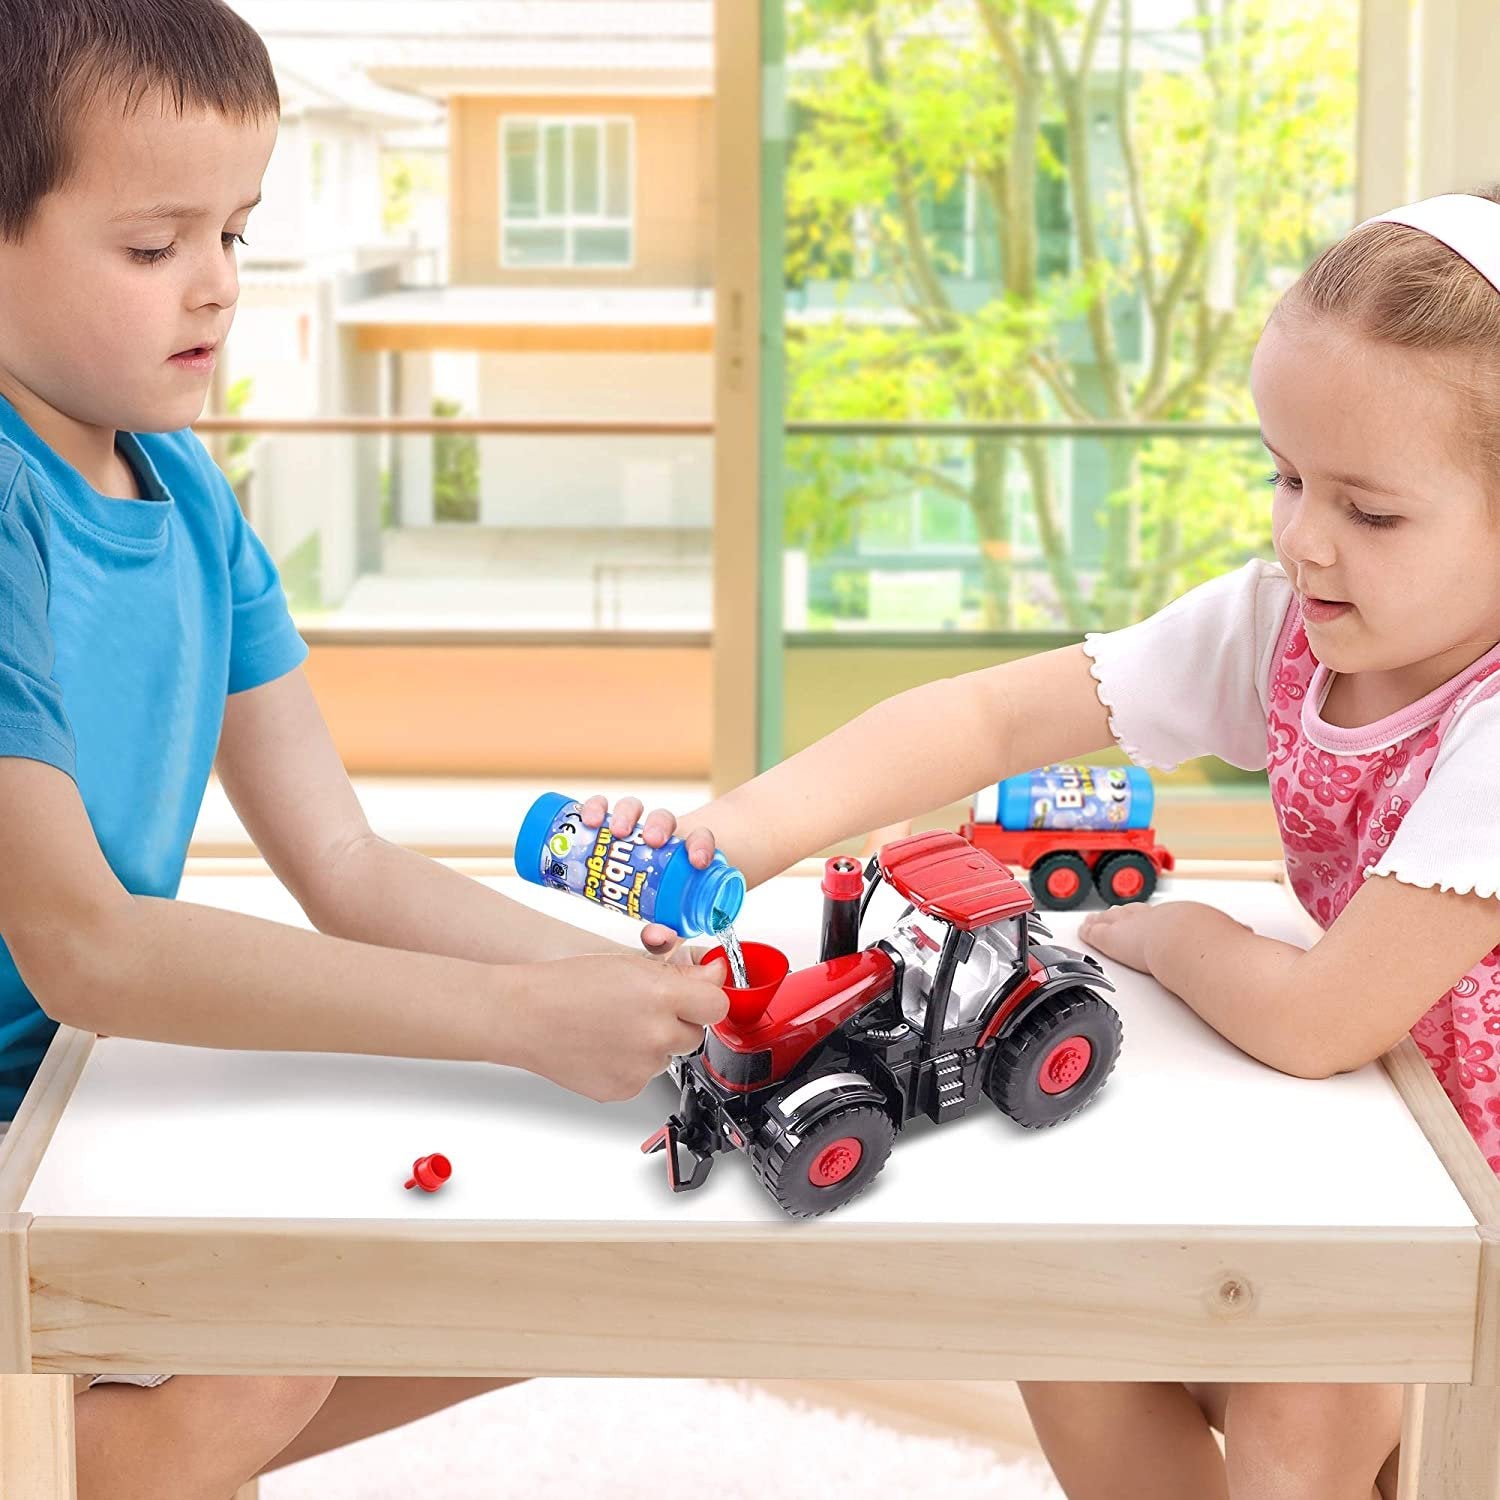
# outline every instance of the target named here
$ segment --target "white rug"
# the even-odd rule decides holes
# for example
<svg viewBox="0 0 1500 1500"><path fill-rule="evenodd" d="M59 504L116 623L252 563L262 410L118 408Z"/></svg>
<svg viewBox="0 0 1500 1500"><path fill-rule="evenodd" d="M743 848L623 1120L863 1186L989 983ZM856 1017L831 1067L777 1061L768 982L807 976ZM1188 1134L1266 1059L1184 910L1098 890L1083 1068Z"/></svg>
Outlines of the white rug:
<svg viewBox="0 0 1500 1500"><path fill-rule="evenodd" d="M782 1401L757 1388L684 1380L552 1380L478 1397L408 1425L270 1474L261 1481L261 1500L533 1500L537 1497L597 1500L658 1500L665 1494L709 1493L717 1500L831 1500L878 1495L942 1496L944 1500L1063 1500L1062 1492L1040 1466L1002 1462L987 1448L896 1432L856 1415Z"/></svg>

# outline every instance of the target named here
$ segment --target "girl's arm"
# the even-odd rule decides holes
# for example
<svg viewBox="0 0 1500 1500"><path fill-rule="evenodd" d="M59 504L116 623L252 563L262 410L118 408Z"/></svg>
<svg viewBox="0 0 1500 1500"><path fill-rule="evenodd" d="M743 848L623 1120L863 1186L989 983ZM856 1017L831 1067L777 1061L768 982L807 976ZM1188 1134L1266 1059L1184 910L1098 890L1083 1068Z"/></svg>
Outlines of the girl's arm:
<svg viewBox="0 0 1500 1500"><path fill-rule="evenodd" d="M1367 879L1327 931L1309 950L1255 934L1219 910L1192 901L1120 906L1090 914L1080 926L1080 938L1106 958L1149 973L1240 1049L1282 1072L1315 1079L1364 1066L1396 1044L1432 1005L1500 943L1500 899L1410 885L1385 875ZM1489 1044L1476 1023L1474 1040Z"/></svg>
<svg viewBox="0 0 1500 1500"><path fill-rule="evenodd" d="M678 821L680 834L705 826L752 886L845 837L913 817L970 795L988 782L1047 763L1070 759L1113 744L1108 714L1099 701L1087 654L1076 644L918 687L883 701L808 748Z"/></svg>

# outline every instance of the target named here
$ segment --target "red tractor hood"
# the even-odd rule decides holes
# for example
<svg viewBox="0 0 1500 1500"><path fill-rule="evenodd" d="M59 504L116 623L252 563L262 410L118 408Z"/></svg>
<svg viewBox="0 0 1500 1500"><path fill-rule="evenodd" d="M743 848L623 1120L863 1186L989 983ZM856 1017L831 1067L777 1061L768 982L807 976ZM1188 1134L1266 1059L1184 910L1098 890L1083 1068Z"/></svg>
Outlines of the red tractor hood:
<svg viewBox="0 0 1500 1500"><path fill-rule="evenodd" d="M761 1085L781 1079L802 1057L893 984L895 965L888 955L877 947L788 974L776 991L765 1011L751 1023L739 1024L728 1018L711 1028L716 1038L732 1051L742 1053L772 1051L770 1077L761 1077Z"/></svg>

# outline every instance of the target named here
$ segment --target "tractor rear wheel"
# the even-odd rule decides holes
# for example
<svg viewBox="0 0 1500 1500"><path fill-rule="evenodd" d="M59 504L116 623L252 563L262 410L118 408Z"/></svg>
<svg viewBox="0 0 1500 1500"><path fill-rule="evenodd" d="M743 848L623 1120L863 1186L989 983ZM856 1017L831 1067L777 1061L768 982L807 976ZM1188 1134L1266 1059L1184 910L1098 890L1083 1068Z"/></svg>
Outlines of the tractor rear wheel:
<svg viewBox="0 0 1500 1500"><path fill-rule="evenodd" d="M863 1103L838 1107L803 1133L797 1145L786 1155L772 1154L757 1166L764 1184L788 1214L800 1217L816 1216L842 1206L863 1191L884 1166L895 1138L895 1128L889 1113L875 1105Z"/></svg>
<svg viewBox="0 0 1500 1500"><path fill-rule="evenodd" d="M1050 1127L1080 1111L1101 1088L1116 1063L1122 1039L1121 1021L1114 1008L1091 990L1071 986L1049 996L996 1041L985 1083L986 1092L1001 1111L1026 1128Z"/></svg>

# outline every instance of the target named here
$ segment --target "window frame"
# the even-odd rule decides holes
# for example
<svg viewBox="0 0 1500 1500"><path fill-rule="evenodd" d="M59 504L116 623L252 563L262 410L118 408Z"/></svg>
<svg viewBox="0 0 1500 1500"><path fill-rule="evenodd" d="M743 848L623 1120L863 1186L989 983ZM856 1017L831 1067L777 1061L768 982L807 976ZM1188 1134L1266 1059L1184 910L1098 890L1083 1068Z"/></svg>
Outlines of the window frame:
<svg viewBox="0 0 1500 1500"><path fill-rule="evenodd" d="M499 149L499 265L506 271L633 271L637 264L636 187L636 120L632 114L570 114L544 113L502 113L498 125ZM575 130L590 126L599 132L599 199L601 207L607 202L609 179L607 140L610 125L626 127L625 210L623 217L606 213L581 214L572 210ZM509 201L509 138L513 129L531 127L537 135L537 217L512 219ZM563 235L564 257L558 260L517 260L509 251L507 237L513 227L557 230ZM575 235L579 229L624 229L628 251L623 261L578 261ZM564 127L564 156L563 213L546 213L547 179L544 134L548 125Z"/></svg>

